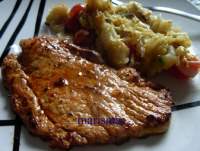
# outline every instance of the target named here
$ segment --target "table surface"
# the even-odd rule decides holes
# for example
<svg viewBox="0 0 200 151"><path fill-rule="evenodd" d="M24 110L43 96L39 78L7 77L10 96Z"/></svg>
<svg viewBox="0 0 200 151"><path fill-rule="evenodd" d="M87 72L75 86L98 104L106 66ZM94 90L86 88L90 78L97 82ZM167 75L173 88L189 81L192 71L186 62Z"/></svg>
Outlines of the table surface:
<svg viewBox="0 0 200 151"><path fill-rule="evenodd" d="M173 111L170 127L167 133L158 136L154 136L143 139L133 139L123 145L117 146L113 145L97 146L77 147L71 150L84 150L82 151L91 150L102 150L106 151L113 150L124 150L129 151L133 150L142 151L167 151L165 150L174 151L186 151L190 150L195 151L200 151L200 146L199 142L200 134L199 128L200 124L200 75L196 76L193 80L187 81L180 81L168 76L162 75L153 79L154 80L168 87L171 91L176 104ZM7 54L10 47L13 43L18 43L21 39L36 36L42 33L45 33L45 29L44 22L49 10L54 4L64 2L70 6L78 2L83 2L80 0L0 0L0 54L1 56L0 61L2 61L3 57ZM17 117L13 114L10 108L8 92L3 87L2 80L0 75L0 141L0 151L47 151L51 150L48 146L46 142L44 142L38 138L31 136ZM200 39L199 22L192 21L178 16L165 13L161 14L166 18L172 20L176 26L180 26L184 31L188 32L193 42L191 49L200 57ZM199 7L200 5L200 1L198 0L137 0L145 6L164 6L178 9L195 14L200 15ZM160 14L160 12L155 12L155 14Z"/></svg>

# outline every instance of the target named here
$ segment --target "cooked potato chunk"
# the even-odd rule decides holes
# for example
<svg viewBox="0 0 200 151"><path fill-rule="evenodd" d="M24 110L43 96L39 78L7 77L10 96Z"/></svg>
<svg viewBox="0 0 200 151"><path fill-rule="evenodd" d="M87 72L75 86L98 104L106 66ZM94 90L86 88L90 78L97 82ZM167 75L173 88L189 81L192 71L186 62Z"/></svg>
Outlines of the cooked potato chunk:
<svg viewBox="0 0 200 151"><path fill-rule="evenodd" d="M64 27L63 25L65 22L68 16L68 9L66 5L62 4L57 4L59 5L54 6L52 10L49 13L49 14L46 19L46 24L50 26L51 29L55 32L62 32Z"/></svg>

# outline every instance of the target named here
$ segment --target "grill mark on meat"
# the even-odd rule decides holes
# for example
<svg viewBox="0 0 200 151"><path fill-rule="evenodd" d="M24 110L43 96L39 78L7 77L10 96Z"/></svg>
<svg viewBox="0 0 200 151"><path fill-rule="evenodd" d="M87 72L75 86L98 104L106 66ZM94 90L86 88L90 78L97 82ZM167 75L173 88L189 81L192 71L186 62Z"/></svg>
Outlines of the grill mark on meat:
<svg viewBox="0 0 200 151"><path fill-rule="evenodd" d="M156 105L150 106L148 105L148 101L144 101L144 97L142 100L141 97L135 97L135 94L133 97L135 98L134 101L137 105L142 107L147 110L151 112L152 111L154 113L159 113L157 114L165 113L167 110L161 106L160 107L154 106Z"/></svg>
<svg viewBox="0 0 200 151"><path fill-rule="evenodd" d="M112 99L107 99L107 101L109 101L111 103L116 103L113 101L115 101L120 104L121 107L122 105L123 104L119 101L116 101L118 100L113 97L109 96L109 95L104 93L104 99L106 99L105 95L106 96L112 97L110 98ZM125 117L126 119L126 120L130 121L131 119L130 120L128 113L127 115L125 111L124 119ZM105 109L106 112L108 112L108 109ZM108 92L106 91L104 90L104 92ZM113 111L114 113L116 112L114 111ZM136 122L135 124L137 125ZM121 110L123 110L122 108ZM124 106L124 108L125 108L125 107ZM120 111L120 113L121 113L121 112ZM95 116L96 116L96 115L95 114ZM141 122L140 121L140 123L141 123Z"/></svg>
<svg viewBox="0 0 200 151"><path fill-rule="evenodd" d="M145 116L141 115L143 116L139 115L140 114L136 111L131 109L132 108L126 107L125 111L127 111L125 112L129 114L126 114L130 117L134 117L134 120L136 120L135 123L136 121L137 125L142 126L144 123L143 122L145 118Z"/></svg>
<svg viewBox="0 0 200 151"><path fill-rule="evenodd" d="M114 100L121 105L122 103L122 102L118 100L113 97L112 97L113 98L109 100L113 100L114 102ZM142 123L140 120L142 119L138 119L134 118L139 122L137 123ZM104 96L108 96L111 97L111 96L108 95L108 94L104 94ZM129 121L130 119L130 118L128 114L125 115L128 116ZM108 92L106 91L104 91L104 93ZM123 107L126 108L128 107Z"/></svg>
<svg viewBox="0 0 200 151"><path fill-rule="evenodd" d="M151 99L149 101L155 105L159 106L163 106L161 105L165 106L166 104L166 102L163 102L157 95L156 96L154 92L150 90L151 93L146 94L148 93L144 92L142 91L145 91L141 89L136 87L134 87L130 90L134 90L129 92L132 93L134 92L137 93L140 97L148 99L150 98L148 97L149 95ZM155 99L158 101L151 101Z"/></svg>
<svg viewBox="0 0 200 151"><path fill-rule="evenodd" d="M145 105L151 103L152 103L153 106L148 108L148 109L153 111L157 113L160 113L167 112L168 108L167 110L164 105L165 105L167 104L162 104L158 103L160 104L153 103L152 98L151 96L149 100L149 98L144 96L142 98L142 94L140 95L139 93L139 97L136 98L137 99L138 98L139 101L140 99L139 104L141 101L141 106L144 102ZM158 110L152 110L154 109L160 109ZM131 95L135 95L131 92L129 92L133 94ZM142 107L147 108L145 106ZM148 101L145 100L148 99Z"/></svg>
<svg viewBox="0 0 200 151"><path fill-rule="evenodd" d="M147 108L146 104L147 106L150 101L148 102L149 101L144 101L144 97L143 99L140 99L142 98L137 95L141 93L138 93L142 90L135 92L137 93L133 93L133 92L128 90L127 95L128 93L127 100L128 98L131 99L129 96L131 95L134 99L134 100L137 104L137 105L141 106L145 109L147 109L151 111L153 111L157 113L162 113L162 111L161 110L157 110L158 109L157 107L153 105L153 108L156 109L156 110L151 109L152 108L148 106ZM160 108L162 108L161 105ZM118 94L121 95L123 94Z"/></svg>
<svg viewBox="0 0 200 151"><path fill-rule="evenodd" d="M130 93L132 93L133 96L138 95L142 96L142 93L140 93L142 91L141 89L140 90L139 89L138 90L131 89L135 91L129 91ZM140 102L143 102L144 101L144 99L142 100L138 97L135 100L140 99L139 101L136 102L140 103L140 105L146 109L148 108L141 103ZM157 111L158 113L162 113L162 111L161 110L156 110L154 112ZM159 105L158 106L161 107L161 104L167 105L163 103L159 103ZM158 103L156 103L157 101L156 102L155 101L153 102L154 103L154 105ZM149 102L152 102L150 98L148 104ZM154 106L154 108L157 108ZM135 92L134 94L133 92ZM152 110L149 108L150 110ZM144 95L143 95L144 96ZM158 101L159 102L159 101ZM146 103L146 102L145 102ZM146 104L145 104L146 105ZM164 108L163 108L164 109Z"/></svg>
<svg viewBox="0 0 200 151"><path fill-rule="evenodd" d="M149 110L145 105L147 104L143 104L142 101L143 100L138 100L137 102L137 98L134 96L137 94L135 94L131 97L134 97L134 101L130 101L129 97L128 99L127 97L127 101L123 102L126 106L129 106L133 108L131 109L137 109L138 112L141 111L140 108L140 106L144 108L141 109L144 109L142 113L145 113L145 115L154 114L156 113L154 112L150 112L152 111L149 107ZM155 112L158 113L163 113L161 112L157 111L159 112ZM159 114L155 115L155 116L159 116L157 115ZM129 103L131 104L126 104ZM117 101L116 99L115 101ZM119 101L118 102L119 104ZM131 106L132 105L134 106Z"/></svg>

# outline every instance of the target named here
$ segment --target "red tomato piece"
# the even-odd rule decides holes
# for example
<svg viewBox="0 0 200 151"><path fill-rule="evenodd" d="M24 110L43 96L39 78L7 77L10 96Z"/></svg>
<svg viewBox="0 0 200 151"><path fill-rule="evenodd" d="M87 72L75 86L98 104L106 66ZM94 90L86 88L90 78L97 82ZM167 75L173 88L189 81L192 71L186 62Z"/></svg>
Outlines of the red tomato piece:
<svg viewBox="0 0 200 151"><path fill-rule="evenodd" d="M93 44L95 38L92 33L86 30L82 29L80 30L79 31L75 33L74 40L73 38L74 43L80 46L84 46L89 47Z"/></svg>
<svg viewBox="0 0 200 151"><path fill-rule="evenodd" d="M186 65L182 65L178 66L178 69L185 75L190 78L194 77L195 76L199 73L200 65L200 61L188 61L187 63L187 67Z"/></svg>
<svg viewBox="0 0 200 151"><path fill-rule="evenodd" d="M190 56L190 58L184 58L180 64L179 66L173 66L170 70L171 73L176 77L180 79L187 79L192 78L198 74L200 70L200 59L198 57L194 56Z"/></svg>
<svg viewBox="0 0 200 151"><path fill-rule="evenodd" d="M199 73L200 69L200 62L199 58L195 57L191 60L184 60L186 61L178 66L173 66L170 70L171 73L176 77L180 79L186 79L191 78L195 76Z"/></svg>
<svg viewBox="0 0 200 151"><path fill-rule="evenodd" d="M79 4L76 5L71 9L69 13L69 17L66 22L65 25L66 28L68 32L72 32L73 33L80 29L79 17L80 13L84 10L85 7L83 5Z"/></svg>
<svg viewBox="0 0 200 151"><path fill-rule="evenodd" d="M74 18L78 16L79 16L80 12L84 10L85 8L85 6L80 4L75 4L77 5L74 5L70 11L69 16L70 18Z"/></svg>
<svg viewBox="0 0 200 151"><path fill-rule="evenodd" d="M188 77L181 72L178 68L177 66L174 66L172 67L168 70L170 74L171 74L175 77L179 79L185 80L183 79L188 79Z"/></svg>

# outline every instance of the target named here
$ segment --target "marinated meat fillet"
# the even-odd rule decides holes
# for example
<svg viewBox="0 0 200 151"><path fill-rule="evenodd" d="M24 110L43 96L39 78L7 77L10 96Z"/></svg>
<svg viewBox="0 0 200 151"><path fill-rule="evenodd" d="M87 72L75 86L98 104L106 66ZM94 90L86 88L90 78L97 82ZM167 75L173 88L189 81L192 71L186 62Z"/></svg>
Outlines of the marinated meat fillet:
<svg viewBox="0 0 200 151"><path fill-rule="evenodd" d="M5 84L9 89L11 93L11 100L13 109L21 118L25 124L32 133L41 137L49 141L51 146L66 149L76 145L91 144L96 144L117 143L133 137L142 137L148 135L161 133L167 130L170 118L172 101L169 91L152 83L148 82L141 78L137 72L131 68L122 69L117 71L104 65L97 64L87 60L81 56L85 56L84 50L74 46L63 40L43 36L21 41L22 52L18 57L12 54L7 56L4 60L2 72ZM106 123L79 123L78 120L83 119L110 119L108 118L122 119L122 123ZM93 60L101 60L98 55L92 53ZM86 51L86 56L90 53Z"/></svg>

